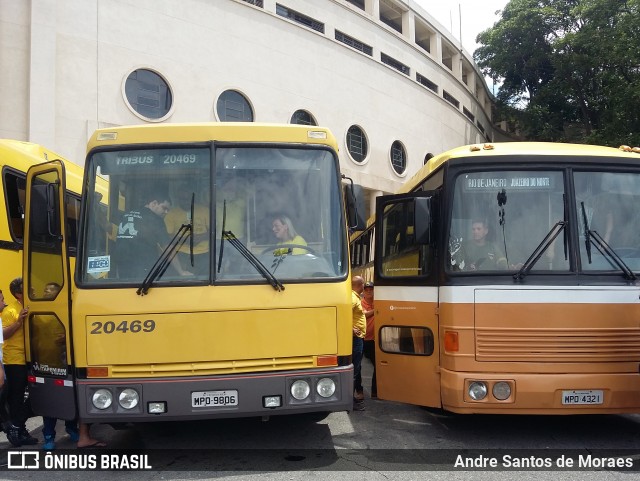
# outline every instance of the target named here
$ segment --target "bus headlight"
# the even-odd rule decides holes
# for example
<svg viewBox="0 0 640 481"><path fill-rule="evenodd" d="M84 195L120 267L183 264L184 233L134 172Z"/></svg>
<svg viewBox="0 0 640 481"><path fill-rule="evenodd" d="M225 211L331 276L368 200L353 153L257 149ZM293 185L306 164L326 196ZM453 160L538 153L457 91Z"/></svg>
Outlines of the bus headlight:
<svg viewBox="0 0 640 481"><path fill-rule="evenodd" d="M483 382L479 381L475 381L470 384L468 390L468 395L472 400L477 401L484 399L487 395L488 390L487 389L487 385Z"/></svg>
<svg viewBox="0 0 640 481"><path fill-rule="evenodd" d="M335 382L330 378L323 378L318 381L316 386L316 390L319 395L324 398L329 398L335 393L336 389Z"/></svg>
<svg viewBox="0 0 640 481"><path fill-rule="evenodd" d="M113 399L112 394L109 390L105 389L99 389L94 392L92 399L92 403L95 408L102 410L106 409L110 407Z"/></svg>
<svg viewBox="0 0 640 481"><path fill-rule="evenodd" d="M291 386L290 392L293 397L298 400L304 400L309 396L310 392L310 387L307 381L301 380L296 380Z"/></svg>
<svg viewBox="0 0 640 481"><path fill-rule="evenodd" d="M501 381L495 383L492 389L492 393L494 397L498 400L502 401L508 399L511 395L511 389L510 384L506 382Z"/></svg>
<svg viewBox="0 0 640 481"><path fill-rule="evenodd" d="M139 400L139 396L136 390L130 388L126 388L119 393L118 402L121 407L125 409L131 409L135 408L138 404Z"/></svg>

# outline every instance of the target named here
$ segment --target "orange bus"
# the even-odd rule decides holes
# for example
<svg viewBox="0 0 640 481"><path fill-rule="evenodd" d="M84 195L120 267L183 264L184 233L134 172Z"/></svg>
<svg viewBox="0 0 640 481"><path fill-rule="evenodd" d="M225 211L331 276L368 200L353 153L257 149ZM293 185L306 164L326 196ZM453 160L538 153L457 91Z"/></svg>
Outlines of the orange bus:
<svg viewBox="0 0 640 481"><path fill-rule="evenodd" d="M498 143L460 147L432 158L396 195L378 197L375 224L376 354L379 397L461 413L524 414L599 414L640 412L640 288L637 278L640 272L640 161L637 149L538 143Z"/></svg>

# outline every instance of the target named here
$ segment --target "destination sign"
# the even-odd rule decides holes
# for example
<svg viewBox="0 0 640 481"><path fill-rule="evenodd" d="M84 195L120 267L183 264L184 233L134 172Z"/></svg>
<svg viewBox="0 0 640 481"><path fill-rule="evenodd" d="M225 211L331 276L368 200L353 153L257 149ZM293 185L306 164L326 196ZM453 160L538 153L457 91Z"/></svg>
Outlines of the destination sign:
<svg viewBox="0 0 640 481"><path fill-rule="evenodd" d="M508 176L492 176L488 175L483 177L465 177L463 186L465 191L494 191L503 189L510 190L547 190L553 188L553 177L548 175L530 175Z"/></svg>
<svg viewBox="0 0 640 481"><path fill-rule="evenodd" d="M102 174L109 174L132 173L152 168L154 171L167 169L176 170L208 169L210 165L210 149L180 149L172 148L167 149L109 152L102 152L95 155L98 160Z"/></svg>

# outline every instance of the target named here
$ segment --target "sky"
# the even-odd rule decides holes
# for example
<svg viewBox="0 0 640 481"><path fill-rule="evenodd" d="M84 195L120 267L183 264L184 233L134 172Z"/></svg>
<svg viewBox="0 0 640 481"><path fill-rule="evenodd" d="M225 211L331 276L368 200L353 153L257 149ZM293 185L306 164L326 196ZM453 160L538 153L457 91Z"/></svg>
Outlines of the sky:
<svg viewBox="0 0 640 481"><path fill-rule="evenodd" d="M462 46L471 55L478 46L475 42L475 38L480 32L489 28L500 18L494 14L498 10L502 10L509 0L410 0L408 4L415 3L430 14L457 39L460 40L462 24ZM460 10L462 14L462 22L460 22Z"/></svg>

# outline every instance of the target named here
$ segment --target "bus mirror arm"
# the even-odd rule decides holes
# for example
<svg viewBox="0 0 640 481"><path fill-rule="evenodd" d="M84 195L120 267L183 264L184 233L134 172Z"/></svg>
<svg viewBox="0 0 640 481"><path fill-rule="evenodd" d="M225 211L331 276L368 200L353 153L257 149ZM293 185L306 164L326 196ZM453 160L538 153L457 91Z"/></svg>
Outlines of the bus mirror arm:
<svg viewBox="0 0 640 481"><path fill-rule="evenodd" d="M353 232L362 231L366 228L366 223L364 217L364 195L361 186L353 183L353 180L342 173L341 178L350 182L350 184L345 189L345 204L347 220L349 230Z"/></svg>

